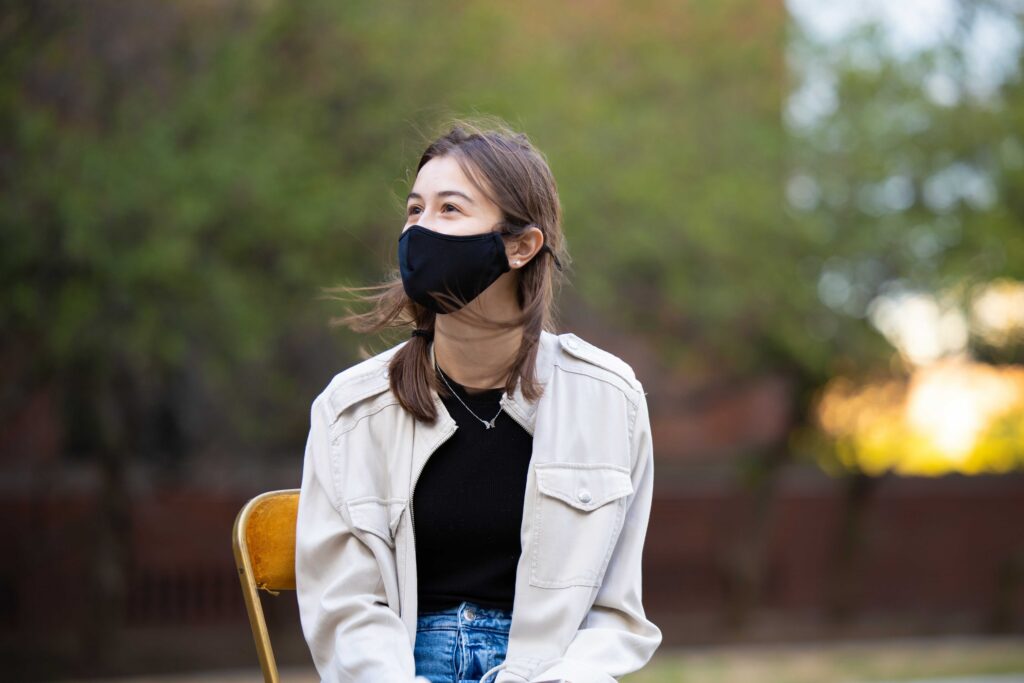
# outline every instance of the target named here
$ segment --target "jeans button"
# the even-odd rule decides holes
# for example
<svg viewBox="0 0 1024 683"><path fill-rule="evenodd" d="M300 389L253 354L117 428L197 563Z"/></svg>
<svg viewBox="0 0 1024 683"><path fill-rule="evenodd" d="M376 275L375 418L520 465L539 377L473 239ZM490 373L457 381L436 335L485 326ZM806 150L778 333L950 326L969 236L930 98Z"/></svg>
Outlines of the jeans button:
<svg viewBox="0 0 1024 683"><path fill-rule="evenodd" d="M473 610L471 609L466 609L464 613L464 617L467 621L471 621L475 618L475 614Z"/></svg>

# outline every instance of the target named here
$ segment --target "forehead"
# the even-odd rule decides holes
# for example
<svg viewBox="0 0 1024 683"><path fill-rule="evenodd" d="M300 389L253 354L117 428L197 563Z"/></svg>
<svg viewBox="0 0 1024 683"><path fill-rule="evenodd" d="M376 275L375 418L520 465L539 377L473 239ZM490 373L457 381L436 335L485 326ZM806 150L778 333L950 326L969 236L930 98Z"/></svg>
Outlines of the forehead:
<svg viewBox="0 0 1024 683"><path fill-rule="evenodd" d="M471 178L466 175L458 161L453 156L442 156L431 159L418 172L412 191L424 196L445 190L459 190L472 197L476 198L480 196L479 188L474 184Z"/></svg>

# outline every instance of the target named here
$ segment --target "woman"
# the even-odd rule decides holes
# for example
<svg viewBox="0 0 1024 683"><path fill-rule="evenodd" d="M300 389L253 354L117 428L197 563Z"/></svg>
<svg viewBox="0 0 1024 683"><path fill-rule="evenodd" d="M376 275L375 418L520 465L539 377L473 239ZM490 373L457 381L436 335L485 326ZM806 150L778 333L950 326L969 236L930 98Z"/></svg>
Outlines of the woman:
<svg viewBox="0 0 1024 683"><path fill-rule="evenodd" d="M370 332L396 326L412 327L409 339L338 374L312 404L297 523L296 584L303 630L322 680L371 682L548 681L607 683L644 665L662 640L659 629L646 618L641 602L641 556L650 507L653 467L649 422L643 389L626 363L570 334L553 334L552 300L565 255L557 190L548 165L526 137L499 126L481 128L460 121L427 148L419 162L397 248L399 271L389 283L370 289L371 311L344 319L356 330Z"/></svg>

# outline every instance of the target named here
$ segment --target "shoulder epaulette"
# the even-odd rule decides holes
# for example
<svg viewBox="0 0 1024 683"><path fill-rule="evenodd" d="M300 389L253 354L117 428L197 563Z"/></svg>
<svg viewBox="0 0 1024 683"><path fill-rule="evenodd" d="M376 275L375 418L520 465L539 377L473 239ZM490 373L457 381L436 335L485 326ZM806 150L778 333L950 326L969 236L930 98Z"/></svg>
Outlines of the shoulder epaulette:
<svg viewBox="0 0 1024 683"><path fill-rule="evenodd" d="M355 405L387 391L390 385L388 367L391 357L405 342L365 360L343 371L335 376L326 390L326 399L335 420Z"/></svg>
<svg viewBox="0 0 1024 683"><path fill-rule="evenodd" d="M558 336L562 349L574 357L611 372L624 380L634 389L640 390L639 383L631 366L613 354L597 347L585 341L572 333L565 333Z"/></svg>

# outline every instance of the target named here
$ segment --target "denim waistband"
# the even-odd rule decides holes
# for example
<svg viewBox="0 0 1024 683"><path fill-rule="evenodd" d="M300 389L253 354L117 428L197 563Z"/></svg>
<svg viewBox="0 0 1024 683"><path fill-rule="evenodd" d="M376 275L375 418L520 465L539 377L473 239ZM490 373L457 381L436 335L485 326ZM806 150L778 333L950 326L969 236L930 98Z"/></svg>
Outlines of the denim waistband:
<svg viewBox="0 0 1024 683"><path fill-rule="evenodd" d="M511 611L495 608L485 607L472 602L464 601L458 605L444 610L420 613L417 618L417 630L450 630L483 629L508 633L511 623Z"/></svg>

